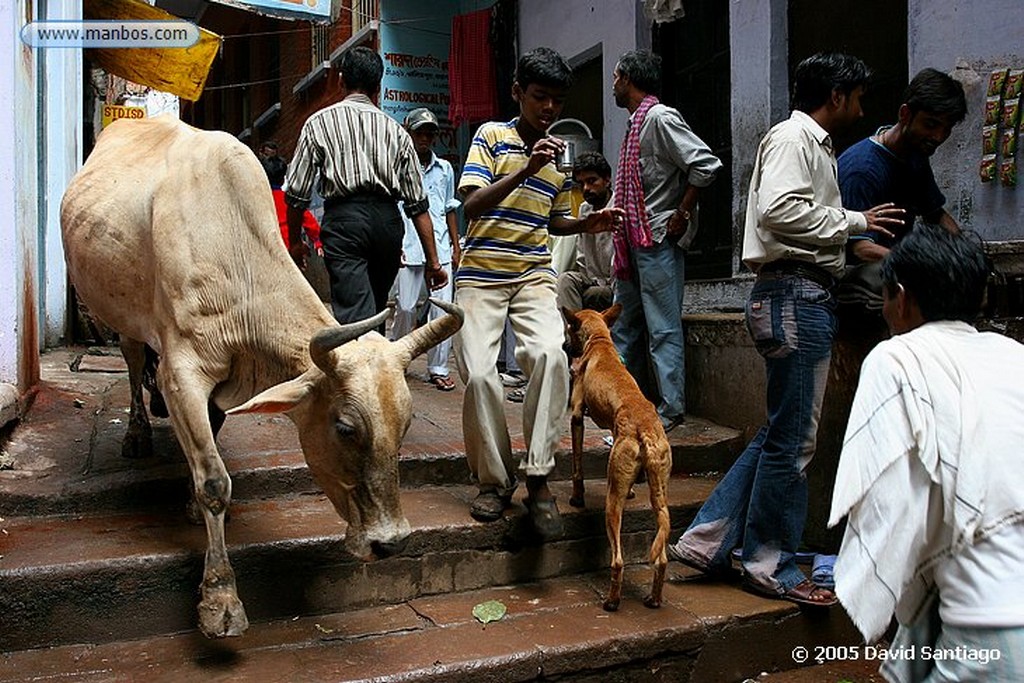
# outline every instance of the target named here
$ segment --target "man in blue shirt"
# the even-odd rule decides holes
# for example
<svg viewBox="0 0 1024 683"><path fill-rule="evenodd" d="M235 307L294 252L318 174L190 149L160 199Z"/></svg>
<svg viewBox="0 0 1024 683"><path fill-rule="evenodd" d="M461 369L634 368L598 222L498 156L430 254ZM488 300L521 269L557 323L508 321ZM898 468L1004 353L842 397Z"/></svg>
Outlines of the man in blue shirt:
<svg viewBox="0 0 1024 683"><path fill-rule="evenodd" d="M893 228L894 237L885 237L872 230L849 237L849 265L882 260L894 244L907 234L918 217L927 222L941 225L951 232L959 231L956 221L944 208L945 198L935 182L929 159L935 151L950 135L954 126L966 117L966 101L962 85L948 75L927 67L916 75L905 90L899 110L897 124L880 127L875 134L848 148L838 159L839 182L844 208L861 211L891 201L906 211L903 225Z"/></svg>

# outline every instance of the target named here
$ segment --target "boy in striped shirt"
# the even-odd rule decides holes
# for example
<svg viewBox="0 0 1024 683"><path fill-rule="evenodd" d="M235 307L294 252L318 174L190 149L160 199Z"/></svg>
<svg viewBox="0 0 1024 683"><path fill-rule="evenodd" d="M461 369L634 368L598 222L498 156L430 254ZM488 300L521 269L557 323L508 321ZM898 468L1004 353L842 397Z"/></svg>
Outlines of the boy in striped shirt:
<svg viewBox="0 0 1024 683"><path fill-rule="evenodd" d="M611 230L622 215L620 209L608 208L578 220L571 219L571 178L553 164L565 142L546 136L546 130L558 118L573 78L571 69L563 57L549 48L538 48L520 57L512 92L520 107L520 116L508 122L490 122L481 126L474 137L459 184L469 225L463 255L456 277L456 299L465 311L465 324L455 340L456 359L466 390L463 409L463 428L469 466L481 489L469 511L480 522L500 519L516 488L518 464L513 457L496 363L505 320L509 320L517 338L516 357L527 377L523 422L527 451L524 465L527 493L525 503L533 525L542 539L558 538L562 532L562 521L547 483L567 406L569 379L567 361L562 349L564 324L556 305L555 276L547 246L548 234L598 233Z"/></svg>

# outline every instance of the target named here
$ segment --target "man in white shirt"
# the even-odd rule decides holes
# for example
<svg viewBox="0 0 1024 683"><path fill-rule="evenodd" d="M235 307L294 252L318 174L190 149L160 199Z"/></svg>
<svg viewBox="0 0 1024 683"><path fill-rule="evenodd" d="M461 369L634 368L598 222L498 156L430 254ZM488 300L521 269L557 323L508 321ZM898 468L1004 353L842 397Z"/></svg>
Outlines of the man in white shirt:
<svg viewBox="0 0 1024 683"><path fill-rule="evenodd" d="M765 596L813 606L830 606L837 601L831 591L816 586L795 563L807 513L806 469L814 454L817 427L836 327L835 303L831 293L845 266L845 245L848 235L872 228L886 235L904 212L888 204L863 212L845 211L841 205L832 135L858 120L863 115L859 101L870 72L862 61L849 55L820 53L802 61L795 71L792 116L772 128L759 144L749 190L742 259L758 275L746 306L746 322L756 347L765 359L767 380L767 424L763 426L705 502L692 524L668 553L675 559L706 573L721 574L731 570L731 550L741 545L746 589Z"/></svg>
<svg viewBox="0 0 1024 683"><path fill-rule="evenodd" d="M977 331L971 324L980 313L990 266L978 241L935 225L919 223L891 251L882 264L883 314L894 337L879 344L865 359L842 450L833 497L830 526L849 516L835 571L837 595L869 644L885 633L894 611L900 626L889 657L881 656L882 672L889 681L980 682L1024 680L1024 593L1018 589L1024 570L1024 469L1021 465L1021 448L1024 443L1024 345L997 333Z"/></svg>
<svg viewBox="0 0 1024 683"><path fill-rule="evenodd" d="M575 247L575 263L572 268L558 273L557 288L557 299L559 307L576 311L586 308L602 311L612 305L612 261L613 251L611 233L579 234ZM580 155L573 166L573 180L581 190L585 201L580 206L579 217L584 218L595 210L600 210L609 205L612 197L611 186L611 168L604 156L596 152L587 152Z"/></svg>
<svg viewBox="0 0 1024 683"><path fill-rule="evenodd" d="M443 301L451 302L453 293L453 270L458 267L459 257L458 227L455 213L460 203L455 194L455 175L451 164L434 153L432 148L439 132L438 117L428 108L418 108L409 112L405 119L405 128L409 132L421 168L424 189L429 203L428 210L432 225L437 258L448 279L447 284L433 292L433 296ZM418 301L426 292L426 260L419 236L411 220L403 216L405 231L402 247L402 265L397 276L397 305L391 338L397 339L411 332L416 322ZM428 381L441 391L452 391L456 386L450 375L448 364L452 343L450 337L427 352ZM443 316L444 312L436 306L430 306L429 320Z"/></svg>

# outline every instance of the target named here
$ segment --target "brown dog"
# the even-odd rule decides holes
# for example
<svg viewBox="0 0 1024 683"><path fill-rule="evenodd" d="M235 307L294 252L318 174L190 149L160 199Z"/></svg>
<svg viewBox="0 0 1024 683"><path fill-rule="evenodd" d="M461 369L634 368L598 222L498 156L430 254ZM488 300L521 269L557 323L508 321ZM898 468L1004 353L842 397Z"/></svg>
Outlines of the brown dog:
<svg viewBox="0 0 1024 683"><path fill-rule="evenodd" d="M576 367L570 401L573 460L572 471L573 493L569 503L577 508L584 506L584 487L582 467L582 446L585 409L599 427L612 430L613 443L608 462L606 508L606 528L611 548L611 587L603 606L606 611L617 611L620 602L623 567L620 533L624 502L641 469L646 472L651 504L656 515L657 529L649 559L654 566L654 578L651 593L643 602L647 607L660 607L667 564L666 546L671 528L667 500L667 485L671 470L671 449L655 407L644 397L635 381L624 366L610 337L609 328L621 312L621 305L617 304L602 313L588 310L573 312L563 308L563 313L569 325L570 353L581 356Z"/></svg>

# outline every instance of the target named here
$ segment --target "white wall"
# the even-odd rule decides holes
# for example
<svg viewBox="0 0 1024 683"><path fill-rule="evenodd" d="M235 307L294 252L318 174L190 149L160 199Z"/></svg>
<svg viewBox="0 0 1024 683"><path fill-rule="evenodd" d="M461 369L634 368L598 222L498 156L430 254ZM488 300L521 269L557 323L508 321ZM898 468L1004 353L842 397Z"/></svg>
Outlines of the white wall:
<svg viewBox="0 0 1024 683"><path fill-rule="evenodd" d="M613 70L620 54L638 47L650 47L646 44L638 44L638 34L649 36L648 20L638 9L637 3L624 0L609 2L605 0L519 0L519 53L523 54L534 48L543 46L555 49L571 61L579 55L590 52L599 45L602 53L603 70L606 75L606 88L603 94L603 107L604 113L602 149L612 168L616 168L620 144L625 134L628 112L615 106L611 86Z"/></svg>
<svg viewBox="0 0 1024 683"><path fill-rule="evenodd" d="M733 159L733 274L744 272L740 258L747 194L754 163L754 153L761 139L774 124L788 117L788 20L786 0L743 0L730 3L729 27L730 31L731 116Z"/></svg>
<svg viewBox="0 0 1024 683"><path fill-rule="evenodd" d="M15 109L7 104L14 102L17 78L5 76L9 74L17 75L16 65L19 55L15 19L22 9L17 3L5 2L0 5L0 74L6 74L0 80L0 102L5 103L0 108L0 130L7 132L0 136L0 243L8 245L7 249L0 249L0 384L6 383L11 384L16 381L17 296L18 249L10 247L16 245L17 189L15 182L15 139L12 133L16 128Z"/></svg>
<svg viewBox="0 0 1024 683"><path fill-rule="evenodd" d="M937 181L946 195L949 210L965 227L976 230L987 240L1024 240L1024 184L1011 188L1001 187L998 182L980 183L978 170L981 154L981 133L985 96L989 74L993 69L1007 67L1024 69L1024 2L1016 0L911 0L908 4L908 58L910 74L929 66L953 74L965 85L969 115L955 130L949 141L938 149L932 161ZM1018 151L1018 175L1024 158Z"/></svg>
<svg viewBox="0 0 1024 683"><path fill-rule="evenodd" d="M34 340L32 310L26 310L24 302L35 294L32 278L36 254L37 196L36 175L37 153L37 128L35 114L35 83L36 55L20 42L19 34L24 21L27 0L15 0L0 5L0 53L4 62L1 72L5 74L0 80L0 130L5 131L0 137L0 242L7 246L0 250L0 382L12 384L24 389L25 378L20 364L23 352L22 342Z"/></svg>
<svg viewBox="0 0 1024 683"><path fill-rule="evenodd" d="M56 342L63 333L66 314L66 278L59 231L59 203L69 178L79 166L81 155L81 54L78 50L57 49L44 52L24 46L19 37L29 11L36 17L69 19L82 16L78 0L17 0L0 4L0 103L0 130L6 131L0 137L0 242L6 246L0 250L0 383L15 386L19 393L30 387L38 378L38 357L45 341Z"/></svg>
<svg viewBox="0 0 1024 683"><path fill-rule="evenodd" d="M45 238L44 249L41 320L43 328L43 346L53 346L64 340L67 324L67 275L60 232L59 215L60 203L67 185L82 163L83 137L83 73L82 54L79 50L55 49L46 52L44 84L38 106L43 107L44 115L46 156L43 169L42 188L45 193L39 218ZM82 18L80 0L48 0L48 18L65 20Z"/></svg>

